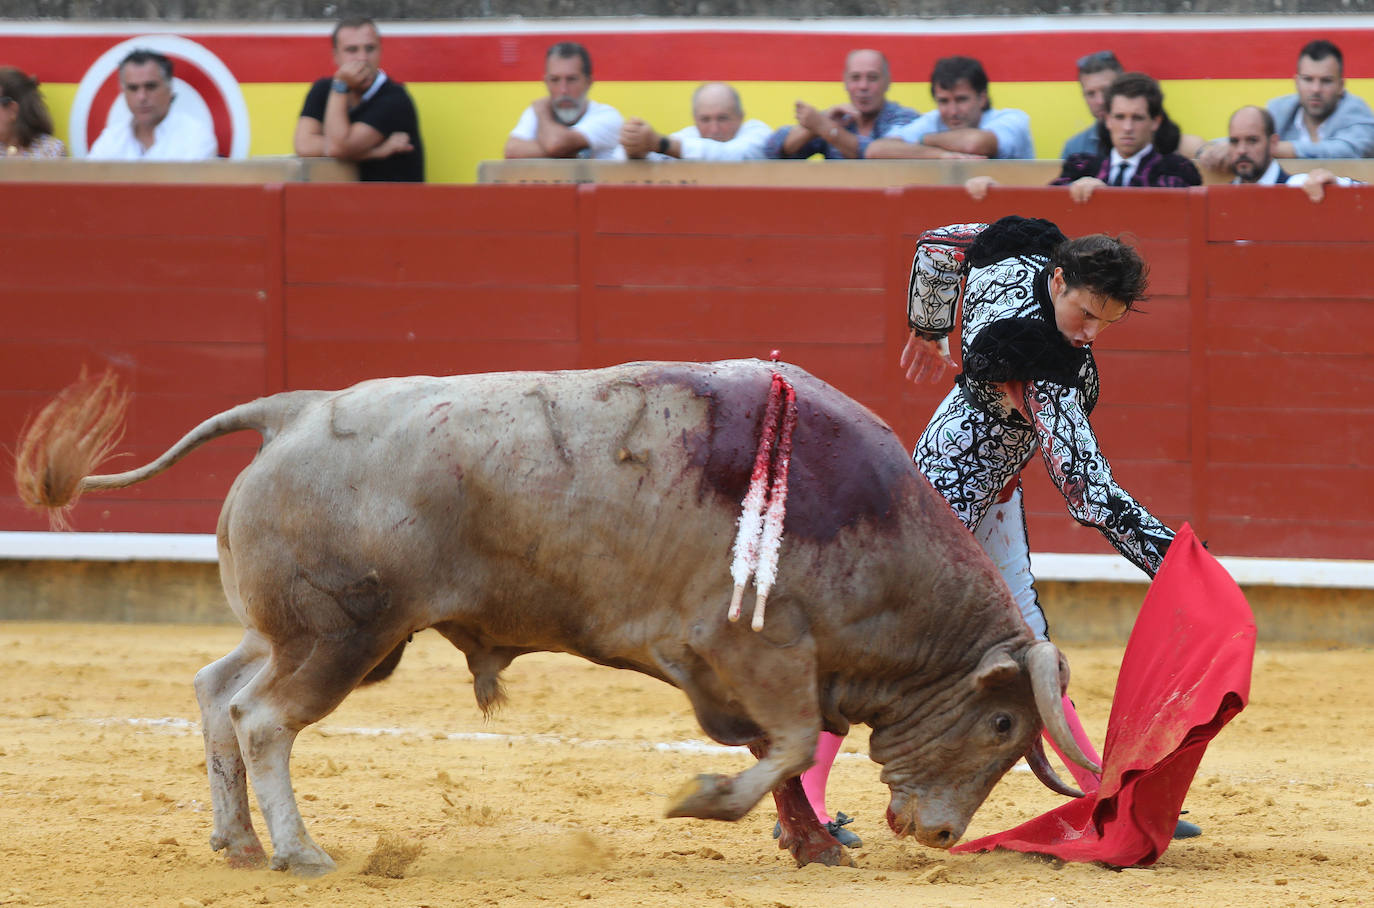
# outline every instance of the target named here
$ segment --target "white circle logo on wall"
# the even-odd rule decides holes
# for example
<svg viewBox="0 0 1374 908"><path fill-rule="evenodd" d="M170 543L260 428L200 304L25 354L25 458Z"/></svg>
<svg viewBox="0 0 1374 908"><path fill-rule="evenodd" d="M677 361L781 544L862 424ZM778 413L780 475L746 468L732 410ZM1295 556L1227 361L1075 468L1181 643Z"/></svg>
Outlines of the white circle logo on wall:
<svg viewBox="0 0 1374 908"><path fill-rule="evenodd" d="M74 157L84 157L97 136L108 126L129 122L132 116L122 94L118 76L119 63L136 48L164 54L173 61L173 89L176 109L202 120L212 127L218 138L221 156L237 159L247 158L250 141L250 126L247 108L239 84L227 67L211 52L196 42L175 35L147 35L123 41L102 54L87 70L77 89L69 120L69 147Z"/></svg>

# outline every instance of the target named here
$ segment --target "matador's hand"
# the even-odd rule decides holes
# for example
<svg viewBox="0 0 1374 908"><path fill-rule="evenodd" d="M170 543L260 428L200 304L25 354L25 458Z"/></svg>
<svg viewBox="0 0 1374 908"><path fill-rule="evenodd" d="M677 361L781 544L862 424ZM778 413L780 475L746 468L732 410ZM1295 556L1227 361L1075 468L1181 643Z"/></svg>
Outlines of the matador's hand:
<svg viewBox="0 0 1374 908"><path fill-rule="evenodd" d="M901 355L900 366L905 369L907 379L917 383L940 380L947 369L954 367L948 352L947 340L935 341L926 339L913 331Z"/></svg>

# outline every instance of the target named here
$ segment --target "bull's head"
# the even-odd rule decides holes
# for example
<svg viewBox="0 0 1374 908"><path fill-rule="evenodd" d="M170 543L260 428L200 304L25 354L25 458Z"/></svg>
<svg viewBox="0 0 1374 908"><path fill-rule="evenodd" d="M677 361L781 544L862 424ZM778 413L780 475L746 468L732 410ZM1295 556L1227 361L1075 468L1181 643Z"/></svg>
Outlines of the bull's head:
<svg viewBox="0 0 1374 908"><path fill-rule="evenodd" d="M1054 644L1041 640L1014 656L1003 648L987 651L974 673L933 694L914 722L901 728L876 729L869 747L874 759L884 765L883 778L893 792L886 819L898 836L910 835L930 847L949 848L960 840L970 819L998 781L1024 755L1038 778L1054 791L1073 796L1082 794L1059 779L1050 767L1039 741L1043 726L1066 757L1096 773L1101 771L1076 744L1063 711L1062 699L1068 669Z"/></svg>

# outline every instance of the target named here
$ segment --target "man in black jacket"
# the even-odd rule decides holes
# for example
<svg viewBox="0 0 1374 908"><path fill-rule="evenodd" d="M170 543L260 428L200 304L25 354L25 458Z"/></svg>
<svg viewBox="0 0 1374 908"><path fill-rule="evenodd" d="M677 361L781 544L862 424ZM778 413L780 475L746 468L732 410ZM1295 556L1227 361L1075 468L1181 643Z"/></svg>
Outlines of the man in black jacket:
<svg viewBox="0 0 1374 908"><path fill-rule="evenodd" d="M1071 155L1064 161L1061 173L1050 185L1068 185L1071 196L1076 202L1086 202L1101 186L1160 187L1183 187L1200 185L1203 179L1194 164L1176 152L1182 134L1163 109L1163 93L1157 81L1143 73L1124 73L1115 79L1108 90L1106 118L1096 127L1108 153L1101 155L1081 153ZM983 199L995 181L991 177L977 176L968 180L964 186L973 199Z"/></svg>
<svg viewBox="0 0 1374 908"><path fill-rule="evenodd" d="M1169 118L1163 107L1163 93L1157 81L1143 73L1125 73L1115 79L1108 91L1106 119L1098 128L1106 133L1111 147L1106 155L1076 154L1065 160L1060 175L1051 185L1068 185L1074 201L1085 202L1101 186L1180 187L1201 185L1202 179L1194 164L1177 153L1181 130Z"/></svg>

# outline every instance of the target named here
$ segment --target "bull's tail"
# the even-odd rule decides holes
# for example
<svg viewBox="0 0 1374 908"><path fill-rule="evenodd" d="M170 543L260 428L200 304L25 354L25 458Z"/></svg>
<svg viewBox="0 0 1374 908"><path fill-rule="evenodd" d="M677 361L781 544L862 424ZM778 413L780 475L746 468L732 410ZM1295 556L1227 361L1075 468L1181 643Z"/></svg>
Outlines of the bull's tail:
<svg viewBox="0 0 1374 908"><path fill-rule="evenodd" d="M119 388L116 376L108 371L98 378L89 378L84 369L77 382L65 389L27 424L21 435L16 453L15 482L20 498L28 508L48 512L54 528L69 528L67 516L84 491L122 488L139 483L167 469L206 441L237 431L251 429L262 433L265 443L283 424L300 392L261 399L229 409L204 421L155 460L139 468L118 474L89 475L111 456L122 438L129 395Z"/></svg>

